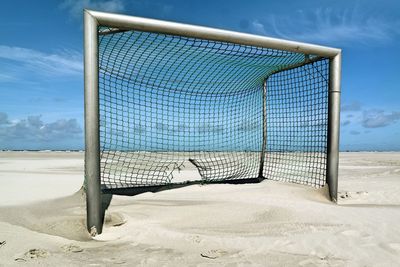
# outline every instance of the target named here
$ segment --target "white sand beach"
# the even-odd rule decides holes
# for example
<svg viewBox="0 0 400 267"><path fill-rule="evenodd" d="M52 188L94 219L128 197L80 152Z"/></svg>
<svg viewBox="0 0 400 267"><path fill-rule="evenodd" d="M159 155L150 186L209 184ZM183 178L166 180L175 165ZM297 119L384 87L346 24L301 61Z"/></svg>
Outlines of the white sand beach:
<svg viewBox="0 0 400 267"><path fill-rule="evenodd" d="M0 152L0 266L325 266L400 266L400 153L340 153L339 200L337 205L328 200L326 188L316 189L306 186L265 180L259 184L225 185L196 185L155 193L146 193L132 197L124 196L114 196L108 209L103 234L91 239L86 230L85 196L79 190L83 181L83 152Z"/></svg>

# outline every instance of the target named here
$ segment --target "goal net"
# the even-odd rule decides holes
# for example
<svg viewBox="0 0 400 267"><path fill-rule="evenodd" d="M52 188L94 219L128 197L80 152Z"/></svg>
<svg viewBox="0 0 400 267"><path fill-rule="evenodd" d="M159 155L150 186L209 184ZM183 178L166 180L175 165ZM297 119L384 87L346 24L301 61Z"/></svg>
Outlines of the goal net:
<svg viewBox="0 0 400 267"><path fill-rule="evenodd" d="M102 190L124 188L151 187L196 182L242 182L266 179L286 181L320 187L325 185L327 169L329 59L313 55L232 43L135 30L118 30L107 27L99 27L98 37L99 83L100 175Z"/></svg>

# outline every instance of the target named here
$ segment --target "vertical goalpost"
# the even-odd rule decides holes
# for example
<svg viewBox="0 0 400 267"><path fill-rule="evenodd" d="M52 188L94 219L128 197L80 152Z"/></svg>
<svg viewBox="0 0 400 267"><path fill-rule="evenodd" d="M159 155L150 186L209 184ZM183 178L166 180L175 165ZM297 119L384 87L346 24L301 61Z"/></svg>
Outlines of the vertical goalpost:
<svg viewBox="0 0 400 267"><path fill-rule="evenodd" d="M267 179L298 183L318 187L328 185L331 200L337 202L339 147L341 61L341 49L204 27L88 10L84 10L85 160L85 184L87 200L87 229L93 236L102 232L104 213L102 205L102 193L125 194L158 190L199 183L236 183L257 182ZM187 165L198 172L200 179L187 181L179 179L177 173Z"/></svg>

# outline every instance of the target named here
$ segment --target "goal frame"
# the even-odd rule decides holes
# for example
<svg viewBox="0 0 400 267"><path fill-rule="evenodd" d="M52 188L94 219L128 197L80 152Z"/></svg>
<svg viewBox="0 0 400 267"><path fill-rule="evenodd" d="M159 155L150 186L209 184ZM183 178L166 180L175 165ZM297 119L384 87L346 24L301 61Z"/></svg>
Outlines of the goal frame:
<svg viewBox="0 0 400 267"><path fill-rule="evenodd" d="M306 43L285 40L231 31L152 19L88 10L84 10L84 99L85 121L85 179L87 214L87 227L91 235L101 234L103 224L103 215L100 168L99 99L99 37L98 26L105 26L110 28L109 33L114 33L129 30L136 30L218 41L287 51L317 56L313 59L306 59L303 63L290 66L278 71L282 71L305 65L319 58L329 58L328 122L327 137L327 166L326 181L332 202L337 202L338 174L339 152L340 105L341 69L341 49L334 48ZM266 121L265 116L263 124L265 134ZM265 135L263 140L263 152L265 149ZM261 157L260 167L265 159ZM264 116L265 112L265 99L264 101ZM268 76L264 80L267 82Z"/></svg>

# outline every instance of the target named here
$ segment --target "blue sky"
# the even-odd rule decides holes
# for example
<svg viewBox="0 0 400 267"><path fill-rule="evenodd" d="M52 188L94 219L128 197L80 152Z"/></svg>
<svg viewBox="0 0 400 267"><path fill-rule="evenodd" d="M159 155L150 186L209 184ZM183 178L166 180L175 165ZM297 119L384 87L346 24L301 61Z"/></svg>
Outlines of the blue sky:
<svg viewBox="0 0 400 267"><path fill-rule="evenodd" d="M88 0L42 1L14 1L1 1L0 16L0 116L0 149L83 149L83 118L82 11L84 7L100 10L208 26L343 48L341 136L341 150L400 150L400 52L400 1L340 1L320 1L314 0L306 1L140 1L105 0L101 1Z"/></svg>

